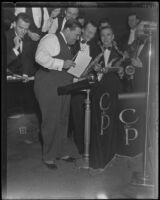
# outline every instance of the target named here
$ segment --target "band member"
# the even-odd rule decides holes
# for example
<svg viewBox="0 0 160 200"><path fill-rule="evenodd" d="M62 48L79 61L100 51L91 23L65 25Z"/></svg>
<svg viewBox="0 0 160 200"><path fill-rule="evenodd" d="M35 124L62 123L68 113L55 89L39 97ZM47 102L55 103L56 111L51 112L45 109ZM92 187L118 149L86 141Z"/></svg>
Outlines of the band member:
<svg viewBox="0 0 160 200"><path fill-rule="evenodd" d="M96 169L100 169L105 167L114 156L116 151L116 146L118 130L118 115L117 111L118 101L118 94L121 90L120 84L121 86L120 78L118 73L120 73L119 69L117 69L117 72L109 71L104 74L98 73L98 77L99 81L95 84L91 91L91 100L92 104L91 111L91 125L90 148L90 155L89 164L91 168ZM101 60L100 59L101 66L99 65L95 66L95 69L97 72L101 69L105 69L105 68L109 69L114 68L114 62L122 57L117 51L114 46L114 35L113 31L111 27L105 27L100 30L101 45L100 52L103 52Z"/></svg>
<svg viewBox="0 0 160 200"><path fill-rule="evenodd" d="M24 13L19 13L16 18L14 25L14 28L10 29L6 32L7 50L7 66L13 73L17 73L25 75L33 75L35 71L35 70L31 64L29 58L31 57L30 52L30 48L31 40L28 36L27 33L31 24L30 19L28 15Z"/></svg>
<svg viewBox="0 0 160 200"><path fill-rule="evenodd" d="M119 34L119 36L118 43L121 49L124 50L128 47L127 46L132 44L135 39L135 35L136 29L137 26L140 21L140 20L136 13L132 13L128 15L128 25L129 29L127 30L128 31L122 34Z"/></svg>
<svg viewBox="0 0 160 200"><path fill-rule="evenodd" d="M50 31L50 30L52 27L52 23L54 23L54 21L58 19L58 15L59 16L61 12L61 8L48 8L50 18L49 16L49 18L46 24L46 28L45 28L48 33L49 33L53 30Z"/></svg>
<svg viewBox="0 0 160 200"><path fill-rule="evenodd" d="M146 92L147 90L148 77L147 76L148 72L149 56L149 32L147 33L145 33L144 23L142 20L137 26L135 35L135 39L131 46L132 48L133 46L134 54L132 59L132 63L134 67L135 65L135 72L134 77L132 81L132 85L131 92Z"/></svg>
<svg viewBox="0 0 160 200"><path fill-rule="evenodd" d="M32 42L30 38L28 37L27 32L30 26L30 19L28 15L24 13L19 13L15 19L14 28L10 29L6 32L6 39L7 45L6 43L7 53L7 67L10 72L21 75L25 78L26 82L27 81L29 76L33 76L35 74L36 70L36 69L32 62L32 55L30 49L31 42ZM19 83L15 83L9 84L7 85L8 93L8 107L9 105L11 110L15 107L19 106L23 108L23 112L29 112L33 111L35 103L35 101L33 91L33 86L31 82L27 82L25 84Z"/></svg>
<svg viewBox="0 0 160 200"><path fill-rule="evenodd" d="M35 61L35 54L40 38L42 38L47 32L46 25L48 21L49 17L48 11L46 7L15 7L15 16L16 16L20 13L25 13L28 15L29 15L31 22L29 29L27 33L31 40L30 44L28 48L30 48L30 53L32 56L30 57L30 61L32 65L36 67L36 71L38 68L38 67Z"/></svg>
<svg viewBox="0 0 160 200"><path fill-rule="evenodd" d="M73 137L76 145L80 154L83 154L84 152L84 104L85 96L84 92L79 93L81 94L73 94L71 97L71 111L69 125L69 131L71 132L73 128ZM84 53L85 54L91 56L93 59L96 55L96 52L97 46L94 40L94 39L97 29L96 23L92 21L88 21L82 30L82 34L80 40L75 43L76 44L72 46L72 49L73 55L76 55L79 50L83 51ZM77 114L78 112L78 116Z"/></svg>
<svg viewBox="0 0 160 200"><path fill-rule="evenodd" d="M25 13L29 15L31 19L31 24L30 28L28 32L29 37L34 41L36 42L37 41L45 34L47 30L46 29L46 24L49 18L49 14L47 8L45 7L15 7L15 16L16 16L20 13Z"/></svg>
<svg viewBox="0 0 160 200"><path fill-rule="evenodd" d="M132 43L127 45L125 51L124 50L125 58L121 64L126 70L128 66L130 69L134 68L134 72L132 76L124 76L123 80L124 90L126 92L140 92L145 91L146 86L144 85L147 85L147 68L148 64L146 61L146 57L144 60L143 55L145 54L145 56L148 54L144 53L144 52L148 51L149 53L148 44L148 36L144 33L143 28L143 21L138 24L137 24L135 33L134 40Z"/></svg>
<svg viewBox="0 0 160 200"><path fill-rule="evenodd" d="M54 19L51 26L49 30L49 33L56 33L62 31L65 24L67 20L72 19L76 19L78 17L79 13L79 9L74 7L75 8L68 7L70 8L66 8L65 12L65 16L63 17L59 17Z"/></svg>
<svg viewBox="0 0 160 200"><path fill-rule="evenodd" d="M45 165L51 169L57 169L56 158L62 158L63 160L73 162L74 158L67 156L67 150L63 150L63 145L67 135L68 121L70 105L70 96L62 95L64 96L58 96L57 91L57 87L66 85L72 83L73 77L66 70L75 65L76 64L72 61L72 57L70 49L67 45L73 45L79 38L81 34L81 24L75 20L71 19L65 23L63 31L59 33L55 34L49 34L42 38L38 46L36 54L36 62L41 66L36 74L35 79L35 84L34 86L36 97L39 103L42 115L42 123L41 128L43 144L43 161Z"/></svg>

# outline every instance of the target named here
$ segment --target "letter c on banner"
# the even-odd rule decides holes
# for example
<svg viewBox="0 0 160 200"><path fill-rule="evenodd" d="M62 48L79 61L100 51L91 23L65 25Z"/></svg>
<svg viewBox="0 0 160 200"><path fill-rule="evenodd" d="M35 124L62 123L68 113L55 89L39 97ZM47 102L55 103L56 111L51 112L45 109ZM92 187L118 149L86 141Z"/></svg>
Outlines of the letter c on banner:
<svg viewBox="0 0 160 200"><path fill-rule="evenodd" d="M137 111L134 109L128 108L123 110L122 110L120 114L119 113L119 118L122 123L127 124L132 124L136 123L139 119L139 117L136 118L135 121L127 122L123 119L123 114L128 111L132 111L134 113Z"/></svg>
<svg viewBox="0 0 160 200"><path fill-rule="evenodd" d="M99 102L100 108L102 111L105 111L109 109L110 105L110 103L107 107L103 107L103 102L102 102L104 97L107 96L109 99L110 95L110 94L106 92L107 93L103 93L101 97Z"/></svg>

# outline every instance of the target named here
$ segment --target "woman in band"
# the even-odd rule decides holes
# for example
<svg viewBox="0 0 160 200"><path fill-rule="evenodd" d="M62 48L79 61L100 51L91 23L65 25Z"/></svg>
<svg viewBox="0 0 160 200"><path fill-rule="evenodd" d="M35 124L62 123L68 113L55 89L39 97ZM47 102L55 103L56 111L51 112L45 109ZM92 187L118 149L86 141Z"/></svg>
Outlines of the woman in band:
<svg viewBox="0 0 160 200"><path fill-rule="evenodd" d="M92 107L91 108L92 117L91 115L91 125L90 148L90 158L89 162L90 168L97 169L103 169L114 156L116 151L116 145L118 129L118 111L117 113L118 105L118 94L121 90L121 82L120 78L121 70L118 69L114 70L114 63L122 57L122 56L115 45L114 39L114 35L113 31L111 27L105 27L100 30L101 47L100 53L103 52L103 57L102 55L101 59L95 67L96 72L97 70L98 81L92 89L91 94ZM102 73L98 71L104 71Z"/></svg>

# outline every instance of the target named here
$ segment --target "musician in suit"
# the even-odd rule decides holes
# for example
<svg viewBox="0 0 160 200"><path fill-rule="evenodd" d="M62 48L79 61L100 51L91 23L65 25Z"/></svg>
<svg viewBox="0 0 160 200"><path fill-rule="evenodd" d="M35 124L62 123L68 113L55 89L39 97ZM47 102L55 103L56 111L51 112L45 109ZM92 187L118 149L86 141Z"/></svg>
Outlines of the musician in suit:
<svg viewBox="0 0 160 200"><path fill-rule="evenodd" d="M61 14L61 8L59 8L53 7L55 8L50 7L48 8L49 18L46 24L46 28L45 28L47 33L50 33L50 29L52 28L52 23L54 23L56 19L57 21L59 15L60 17Z"/></svg>
<svg viewBox="0 0 160 200"><path fill-rule="evenodd" d="M29 37L34 41L39 41L39 39L43 36L44 36L47 31L46 29L46 25L49 18L49 14L47 8L45 7L15 7L15 16L16 16L20 13L25 13L29 15L31 20L31 24L28 33Z"/></svg>
<svg viewBox="0 0 160 200"><path fill-rule="evenodd" d="M73 130L73 137L78 150L80 154L83 154L84 152L84 104L85 96L84 92L81 92L77 94L72 94L71 99L71 109L69 125L69 133L70 135ZM79 40L71 47L72 51L72 54L75 55L79 52L79 50L83 51L85 54L93 58L94 59L97 54L96 52L97 50L97 45L95 41L94 40L95 35L97 30L97 26L95 22L93 21L88 21L82 30L82 34L80 40Z"/></svg>
<svg viewBox="0 0 160 200"><path fill-rule="evenodd" d="M140 20L136 13L130 13L128 16L127 20L127 24L129 29L124 33L123 34L119 34L118 39L118 43L121 50L122 48L123 52L127 47L127 46L132 44L134 42L135 38L136 28L138 24L140 21Z"/></svg>
<svg viewBox="0 0 160 200"><path fill-rule="evenodd" d="M75 7L74 8L70 7L69 7L65 9L65 15L64 17L60 17L60 16L54 19L51 26L49 30L49 33L56 33L62 31L67 20L72 19L76 19L78 17L79 13L79 9Z"/></svg>
<svg viewBox="0 0 160 200"><path fill-rule="evenodd" d="M121 86L119 74L121 69L117 69L117 71L112 71L114 67L114 63L122 57L116 49L114 42L114 34L112 28L108 26L101 28L100 32L101 44L101 48L98 49L101 54L103 52L102 56L100 60L100 64L96 65L94 69L97 71L98 80L93 87L91 91L91 100L92 104L91 109L91 124L90 147L90 153L89 166L94 169L103 169L115 155L118 130L118 94L121 90ZM101 73L100 70L104 69L106 68L111 71L105 71L105 74Z"/></svg>
<svg viewBox="0 0 160 200"><path fill-rule="evenodd" d="M14 27L13 29L9 29L6 33L7 49L7 66L12 72L24 75L33 75L35 71L33 65L31 65L29 57L30 55L31 57L29 49L31 43L31 39L30 39L27 34L31 21L30 23L30 19L28 15L24 13L19 13L16 18L15 22Z"/></svg>
<svg viewBox="0 0 160 200"><path fill-rule="evenodd" d="M36 69L32 62L30 58L32 57L30 50L31 40L28 36L27 33L28 30L30 25L30 19L28 15L24 13L19 13L15 19L14 28L10 29L6 32L6 37L7 59L7 69L8 69L13 73L15 73L23 76L27 82L29 76L33 76L35 73ZM34 106L35 103L34 96L32 88L32 83L28 82L24 84L18 83L14 83L8 84L8 87L9 95L11 95L13 100L13 105L10 101L10 97L8 98L9 102L9 104L12 108L16 106L22 106L25 111L29 108L32 110Z"/></svg>
<svg viewBox="0 0 160 200"><path fill-rule="evenodd" d="M66 72L70 67L74 67L76 65L72 60L72 56L69 45L73 45L79 38L81 34L81 24L73 19L69 19L66 23L62 32L55 34L49 34L42 38L38 46L36 54L36 62L40 65L40 69L36 72L34 90L41 109L42 117L42 122L41 129L43 144L43 161L45 165L51 169L57 169L56 160L60 158L66 161L73 162L74 158L69 157L67 150L63 150L63 141L68 139L66 137L67 135L68 121L70 105L70 96L68 95L58 96L57 91L58 86L64 86L73 82L73 76Z"/></svg>

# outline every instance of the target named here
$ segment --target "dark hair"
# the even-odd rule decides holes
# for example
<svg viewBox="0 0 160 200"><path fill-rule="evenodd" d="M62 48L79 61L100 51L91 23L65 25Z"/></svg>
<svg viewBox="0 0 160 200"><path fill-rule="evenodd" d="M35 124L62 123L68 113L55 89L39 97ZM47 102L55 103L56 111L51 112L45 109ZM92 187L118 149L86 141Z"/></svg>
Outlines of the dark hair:
<svg viewBox="0 0 160 200"><path fill-rule="evenodd" d="M138 15L136 14L138 13L133 12L129 14L128 13L128 18L131 16L137 16L135 17L139 19Z"/></svg>
<svg viewBox="0 0 160 200"><path fill-rule="evenodd" d="M106 23L110 24L110 22L108 18L101 18L99 21L99 25L100 27L101 23Z"/></svg>
<svg viewBox="0 0 160 200"><path fill-rule="evenodd" d="M48 7L47 9L50 16L52 12L52 11L56 9L61 9L61 7Z"/></svg>
<svg viewBox="0 0 160 200"><path fill-rule="evenodd" d="M100 30L100 34L102 30L106 29L110 29L114 35L114 33L113 28L110 26L104 26L106 27L102 27Z"/></svg>
<svg viewBox="0 0 160 200"><path fill-rule="evenodd" d="M67 9L72 8L77 8L79 13L79 8L77 7L72 6L74 7L68 7L65 9L67 12Z"/></svg>
<svg viewBox="0 0 160 200"><path fill-rule="evenodd" d="M89 23L90 24L95 27L97 28L97 23L96 22L92 20L89 20L85 22L84 27L85 29Z"/></svg>
<svg viewBox="0 0 160 200"><path fill-rule="evenodd" d="M79 23L81 22L79 22L75 19L71 19L67 20L64 26L64 29L69 28L69 29L74 30L78 27L82 29L82 25Z"/></svg>
<svg viewBox="0 0 160 200"><path fill-rule="evenodd" d="M27 23L31 23L31 20L29 15L25 13L19 13L15 18L16 23L19 19L21 19Z"/></svg>

